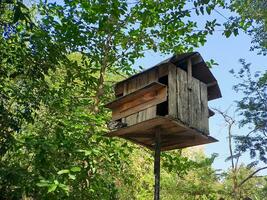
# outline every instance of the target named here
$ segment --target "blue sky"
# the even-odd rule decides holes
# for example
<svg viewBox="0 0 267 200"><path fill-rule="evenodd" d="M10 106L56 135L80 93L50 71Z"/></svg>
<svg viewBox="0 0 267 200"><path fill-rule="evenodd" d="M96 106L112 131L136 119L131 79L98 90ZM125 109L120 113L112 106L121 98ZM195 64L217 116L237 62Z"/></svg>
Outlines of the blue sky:
<svg viewBox="0 0 267 200"><path fill-rule="evenodd" d="M212 72L218 81L223 97L209 102L209 106L217 108L221 110L225 110L231 106L229 114L234 114L235 109L235 105L234 101L242 98L241 94L237 94L232 88L237 81L229 72L229 70L233 69L237 71L241 66L238 59L243 58L248 62L252 64L252 71L265 70L267 69L267 58L263 56L257 55L257 53L249 50L251 43L251 39L248 35L241 33L236 37L225 38L222 34L222 32L216 32L215 34L208 37L207 42L203 47L196 49L203 57L206 60L214 59L219 65L212 68ZM210 118L210 134L219 140L219 142L211 144L205 145L205 150L208 156L214 153L218 153L219 157L215 161L213 165L216 169L222 169L226 170L230 165L230 163L225 161L229 154L227 139L227 133L222 119L218 114ZM140 65L146 68L154 65L171 55L163 56L157 53L147 52L144 59L140 59L136 65ZM245 128L241 129L235 126L234 131L235 134L241 134L249 131ZM249 156L245 156L240 160L245 163L249 163ZM239 117L235 114L236 120Z"/></svg>

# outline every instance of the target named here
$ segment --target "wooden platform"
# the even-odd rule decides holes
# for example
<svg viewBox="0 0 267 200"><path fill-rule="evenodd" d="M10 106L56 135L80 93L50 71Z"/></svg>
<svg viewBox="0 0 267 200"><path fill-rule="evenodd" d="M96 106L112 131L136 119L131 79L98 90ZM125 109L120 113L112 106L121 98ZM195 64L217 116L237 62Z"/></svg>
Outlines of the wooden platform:
<svg viewBox="0 0 267 200"><path fill-rule="evenodd" d="M175 149L179 149L199 145L215 142L218 142L215 138L206 135L194 129L187 127L181 123L175 120L168 117L164 117L158 116L158 117L138 123L134 125L110 132L106 135L111 137L116 136L129 140L135 143L146 147L153 150L155 145L155 129L160 127L162 129L161 140L161 150L164 151Z"/></svg>

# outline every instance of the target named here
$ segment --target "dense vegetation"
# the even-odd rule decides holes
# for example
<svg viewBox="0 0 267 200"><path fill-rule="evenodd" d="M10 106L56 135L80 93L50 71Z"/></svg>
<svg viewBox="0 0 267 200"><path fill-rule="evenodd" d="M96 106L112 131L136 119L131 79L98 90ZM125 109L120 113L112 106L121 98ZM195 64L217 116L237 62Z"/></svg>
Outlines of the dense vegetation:
<svg viewBox="0 0 267 200"><path fill-rule="evenodd" d="M238 11L241 17L225 24L225 37L241 29L253 28L251 22L244 21L246 11L238 9L240 1L234 1L231 7L224 5L224 1L218 0L174 1L170 0L160 1L149 0L145 1L108 0L104 1L63 1L59 3L42 1L29 5L22 1L0 1L0 199L153 199L153 184L152 153L122 140L106 138L102 135L107 131L106 124L110 119L110 114L103 106L112 96L112 84L136 71L132 67L136 60L143 57L146 50L165 54L186 52L205 44L207 35L212 34L219 25L214 18L203 25L190 19L195 13L199 17L212 14L218 7ZM256 168L256 163L250 167L239 165L239 171L230 170L222 174L213 169L211 165L216 156L207 158L199 148L194 154L189 152L193 150L175 151L162 154L162 199L228 199L249 197L262 200L267 192L265 177L249 178L246 182L242 183ZM235 138L239 143L237 152L241 153L249 150L253 158L259 155L260 160L266 163L266 72L264 72L252 82L241 83L235 88L244 92L245 97L238 104L238 108L244 117L240 125L252 124L256 127L249 141L247 136ZM258 31L266 22L266 16L263 11L264 18L255 18ZM237 196L233 190L233 180L241 184ZM256 44L264 51L265 47L264 36L257 40L264 41ZM249 72L249 66L244 63L244 69L238 75L244 77L242 73Z"/></svg>

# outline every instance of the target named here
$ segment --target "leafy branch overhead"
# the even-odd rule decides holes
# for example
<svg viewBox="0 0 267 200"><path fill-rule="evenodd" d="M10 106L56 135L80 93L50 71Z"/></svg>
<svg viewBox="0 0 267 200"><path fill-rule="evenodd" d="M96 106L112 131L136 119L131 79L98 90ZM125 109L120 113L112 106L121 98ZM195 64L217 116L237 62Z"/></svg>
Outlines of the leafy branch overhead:
<svg viewBox="0 0 267 200"><path fill-rule="evenodd" d="M219 25L213 14L220 8L225 8L223 0L195 0L191 1L181 0L176 1L170 0L157 1L151 0L131 1L127 0L53 1L41 1L1 0L0 5L0 146L0 194L3 199L127 199L131 196L135 199L150 199L152 185L150 173L151 155L123 141L102 137L107 130L106 123L110 118L110 114L102 106L113 97L111 84L135 72L133 65L149 51L164 54L180 53L192 50L205 44L208 36L214 32ZM170 194L177 199L182 197L186 199L196 196L211 199L218 197L216 193L219 182L211 165L214 158L207 158L201 156L191 160L176 152L164 155L164 172L167 200ZM253 99L255 87L265 88L266 75L260 75L259 84L252 84L252 103L248 102L251 98L245 99L240 105L240 111L245 113L255 106L260 108L264 105ZM262 117L266 116L257 109L243 123L253 123L257 127L262 127L263 122L257 119L258 113ZM181 179L186 174L190 183ZM210 65L217 65L215 61L211 60ZM193 188L189 193L187 188ZM207 21L206 15L210 15ZM205 23L199 23L203 19Z"/></svg>

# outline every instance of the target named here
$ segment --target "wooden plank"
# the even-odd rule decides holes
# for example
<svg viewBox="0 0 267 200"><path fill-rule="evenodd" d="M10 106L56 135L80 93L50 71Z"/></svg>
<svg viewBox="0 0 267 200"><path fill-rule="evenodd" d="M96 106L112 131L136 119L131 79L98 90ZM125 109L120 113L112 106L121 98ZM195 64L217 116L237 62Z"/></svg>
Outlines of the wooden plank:
<svg viewBox="0 0 267 200"><path fill-rule="evenodd" d="M163 64L159 66L158 67L158 78L168 75L168 68L169 64L165 63L167 64Z"/></svg>
<svg viewBox="0 0 267 200"><path fill-rule="evenodd" d="M201 117L200 130L204 132L202 133L209 134L209 120L208 122L209 114L208 102L207 95L207 87L205 83L200 82L200 97L201 105L200 103L201 109Z"/></svg>
<svg viewBox="0 0 267 200"><path fill-rule="evenodd" d="M148 71L148 83L157 82L158 80L158 72L157 68L154 68Z"/></svg>
<svg viewBox="0 0 267 200"><path fill-rule="evenodd" d="M125 93L127 93L122 97L118 98L115 100L105 105L105 107L110 108L110 109L114 108L131 101L134 99L144 97L145 95L145 98L150 98L150 95L154 93L157 93L157 91L163 88L167 88L166 87L165 85L158 82L153 82L147 85L146 85L142 88L134 91L132 89L126 90L128 89L125 89ZM127 84L129 88L132 87L131 85ZM129 91L133 91L134 92L127 92Z"/></svg>
<svg viewBox="0 0 267 200"><path fill-rule="evenodd" d="M192 62L190 58L187 60L187 69L188 83L188 88L191 89L191 85L192 73Z"/></svg>
<svg viewBox="0 0 267 200"><path fill-rule="evenodd" d="M164 147L163 145L162 150L168 150L193 146L203 144L209 143L217 141L217 140L211 137L207 136L196 130L192 128L188 128L188 127L174 120L167 117L156 117L156 118L144 121L140 123L111 132L106 135L109 136L118 136L123 138L128 139L128 138L136 143L146 147L152 150L156 141L152 138L155 134L155 127L161 127L162 131L162 136ZM168 127L172 127L176 125L178 131L171 132ZM162 128L166 127L168 128Z"/></svg>
<svg viewBox="0 0 267 200"><path fill-rule="evenodd" d="M118 97L122 95L123 95L124 89L124 83L119 83L117 84L116 84L114 88L115 96Z"/></svg>
<svg viewBox="0 0 267 200"><path fill-rule="evenodd" d="M158 68L154 68L148 72L148 83L157 82L158 80ZM155 117L156 117L156 116L157 104L158 104L160 104L158 103L155 105L154 105L146 109L146 118L145 118L146 120L151 119ZM166 93L166 98L165 102L167 99L167 90ZM159 102L161 103L163 102Z"/></svg>
<svg viewBox="0 0 267 200"><path fill-rule="evenodd" d="M207 144L219 141L214 138L209 136L206 136L204 139L203 136L197 135L199 136L194 137L194 139L192 140L190 140L186 142L181 141L171 144L173 145L169 144L168 146L161 147L163 148L160 150L165 151L177 149L181 149L183 148L190 147L200 145Z"/></svg>
<svg viewBox="0 0 267 200"><path fill-rule="evenodd" d="M176 80L177 82L176 66L171 64L170 64L168 68L168 105L169 113L168 113L171 117L176 118L177 118L177 85Z"/></svg>
<svg viewBox="0 0 267 200"><path fill-rule="evenodd" d="M123 92L124 96L128 94L128 86L127 82L128 84L127 80L125 83L124 81L124 85ZM121 118L123 123L127 124L127 122L126 117L122 117L124 118ZM113 116L113 111L112 114Z"/></svg>
<svg viewBox="0 0 267 200"><path fill-rule="evenodd" d="M154 82L150 84L141 89L119 98L105 106L113 110L112 115L113 115L112 119L115 120L128 116L141 110L144 110L151 107L163 102L166 101L167 97L167 87L160 83ZM155 116L156 109L154 106L154 109L149 110L150 118Z"/></svg>
<svg viewBox="0 0 267 200"><path fill-rule="evenodd" d="M131 96L131 94L133 95L137 93L138 95L137 86L137 79L135 78L133 78L126 82L128 82L127 95L123 96L121 100L126 99L126 101L128 96L128 101L131 101L131 98L135 98L138 99L138 97ZM127 116L126 119L126 124L129 126L137 123L137 118L136 114L132 114L135 112L133 110L131 113L123 116L118 115L118 118L116 119L119 119L123 117ZM118 110L123 110L118 112L121 112L126 111L129 107L132 107L136 105L140 104L143 102L126 102L124 105L122 104L120 104L120 108L118 108ZM115 111L115 109L112 116L112 118L113 118ZM133 105L131 106L131 103L133 103ZM143 91L144 93L146 92L144 91ZM115 120L115 119L116 118L112 119ZM141 95L143 94L138 94ZM131 114L133 115L130 115Z"/></svg>
<svg viewBox="0 0 267 200"><path fill-rule="evenodd" d="M141 88L145 85L148 84L148 73L142 73L144 74L140 74L137 78L137 88ZM146 110L142 110L138 112L137 115L137 122L141 122L146 120Z"/></svg>
<svg viewBox="0 0 267 200"><path fill-rule="evenodd" d="M192 77L191 80L191 85L192 89L189 96L189 100L190 110L189 109L190 117L190 121L189 126L197 129L200 130L201 125L201 109L200 92L200 85L199 87L200 81Z"/></svg>
<svg viewBox="0 0 267 200"><path fill-rule="evenodd" d="M149 120L143 121L140 123L135 124L135 125L119 129L108 133L107 136L118 136L127 134L132 133L138 133L142 134L142 132L148 129L155 127L155 126L164 124L164 122L165 120L158 117L154 118Z"/></svg>
<svg viewBox="0 0 267 200"><path fill-rule="evenodd" d="M136 139L129 137L124 137L126 138L122 137L123 138L128 140L138 145L140 145L146 147L151 150L153 150L153 147L150 145L143 142L137 141Z"/></svg>
<svg viewBox="0 0 267 200"><path fill-rule="evenodd" d="M126 106L122 105L122 106L118 108L113 110L112 114L112 118L113 120L117 120L123 117L126 117L135 113L137 114L139 112L147 112L147 120L156 116L156 112L155 107L152 109L151 110L151 106L154 106L167 100L167 88L164 88L157 93L157 96L153 96L155 97L151 99L138 104L134 103L136 101L133 101L133 104L130 104L131 102ZM139 122L141 121L139 120L138 120Z"/></svg>
<svg viewBox="0 0 267 200"><path fill-rule="evenodd" d="M189 110L188 94L189 94L187 82L187 73L183 70L180 68L176 68L177 74L177 115L179 120L186 124L189 124Z"/></svg>

